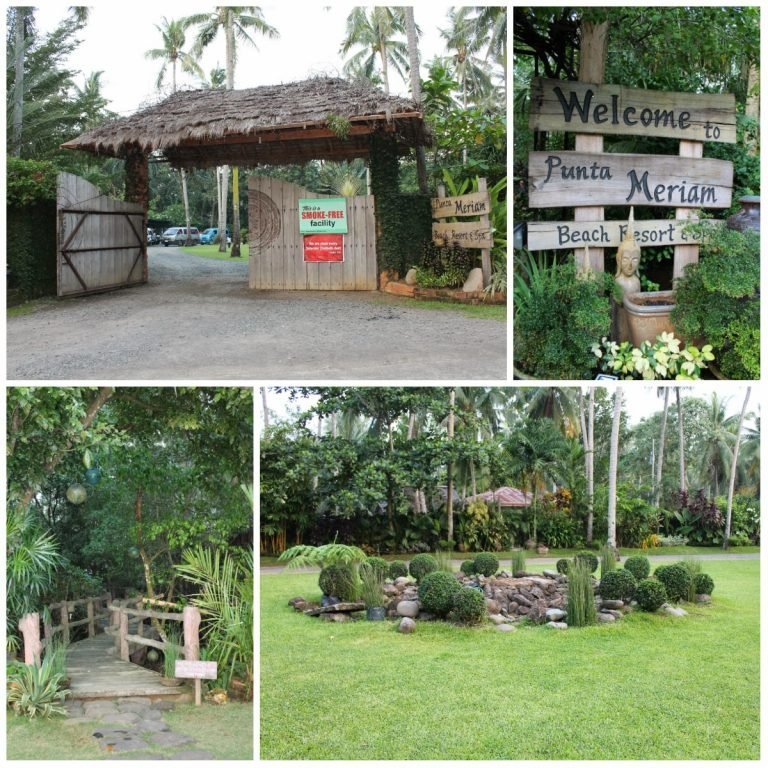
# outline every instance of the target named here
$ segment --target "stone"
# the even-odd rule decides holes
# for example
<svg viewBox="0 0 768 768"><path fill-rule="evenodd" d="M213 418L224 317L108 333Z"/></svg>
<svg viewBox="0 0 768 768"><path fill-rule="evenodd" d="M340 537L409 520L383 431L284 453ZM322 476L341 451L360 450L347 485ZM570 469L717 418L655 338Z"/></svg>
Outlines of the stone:
<svg viewBox="0 0 768 768"><path fill-rule="evenodd" d="M152 708L148 707L138 713L144 721L156 721L161 720L162 716L162 712L156 708Z"/></svg>
<svg viewBox="0 0 768 768"><path fill-rule="evenodd" d="M552 628L550 629L564 630L568 628L568 624L564 622L554 621L550 621L545 624L546 627Z"/></svg>
<svg viewBox="0 0 768 768"><path fill-rule="evenodd" d="M93 702L87 702L83 705L83 709L86 715L94 717L101 717L102 715L113 714L117 714L118 710L116 704L111 701L95 701Z"/></svg>
<svg viewBox="0 0 768 768"><path fill-rule="evenodd" d="M488 613L492 615L500 613L500 606L495 600L491 599L486 599L486 606Z"/></svg>
<svg viewBox="0 0 768 768"><path fill-rule="evenodd" d="M341 623L348 622L352 621L352 617L346 613L324 613L320 615L321 620L332 622Z"/></svg>
<svg viewBox="0 0 768 768"><path fill-rule="evenodd" d="M620 600L606 600L604 599L601 604L602 609L607 609L618 610L624 607L624 601Z"/></svg>
<svg viewBox="0 0 768 768"><path fill-rule="evenodd" d="M118 704L118 709L120 713L125 712L142 713L150 707L150 702L145 703L130 701L126 701Z"/></svg>
<svg viewBox="0 0 768 768"><path fill-rule="evenodd" d="M462 291L467 292L472 292L483 291L484 285L482 269L477 267L471 270L462 288Z"/></svg>
<svg viewBox="0 0 768 768"><path fill-rule="evenodd" d="M142 732L149 732L153 733L166 731L170 730L169 726L164 722L160 720L145 720L147 719L137 722L136 727L137 731Z"/></svg>
<svg viewBox="0 0 768 768"><path fill-rule="evenodd" d="M116 753L133 751L146 750L150 748L150 745L145 741L136 737L128 737L110 744L101 742L100 741L100 746L107 751Z"/></svg>
<svg viewBox="0 0 768 768"><path fill-rule="evenodd" d="M561 576L560 575L557 571L547 570L546 569L542 572L545 577L552 579L557 579Z"/></svg>
<svg viewBox="0 0 768 768"><path fill-rule="evenodd" d="M305 603L307 602L304 597L298 596L289 600L288 603L289 606L293 607L298 603Z"/></svg>
<svg viewBox="0 0 768 768"><path fill-rule="evenodd" d="M394 584L385 584L383 588L383 593L387 596L391 596L389 597L395 596L399 594L399 590L397 588Z"/></svg>
<svg viewBox="0 0 768 768"><path fill-rule="evenodd" d="M696 602L703 604L708 604L712 602L711 596L707 594L697 594L695 597Z"/></svg>
<svg viewBox="0 0 768 768"><path fill-rule="evenodd" d="M398 631L401 633L408 634L413 633L416 629L416 623L413 619L408 617L403 617L398 627Z"/></svg>
<svg viewBox="0 0 768 768"><path fill-rule="evenodd" d="M116 723L131 724L139 722L142 719L136 713L130 712L119 712L112 714L106 714L101 718L102 722L109 723Z"/></svg>
<svg viewBox="0 0 768 768"><path fill-rule="evenodd" d="M115 702L116 706L120 706L124 704L140 704L150 706L152 705L152 701L149 697L135 696L129 697L121 697L117 698Z"/></svg>
<svg viewBox="0 0 768 768"><path fill-rule="evenodd" d="M505 632L512 632L516 631L516 627L508 623L498 624L496 628L498 631Z"/></svg>
<svg viewBox="0 0 768 768"><path fill-rule="evenodd" d="M491 614L488 618L493 624L499 625L505 623L505 618L499 614Z"/></svg>
<svg viewBox="0 0 768 768"><path fill-rule="evenodd" d="M165 732L152 733L151 739L154 744L165 747L174 746L180 746L194 742L193 738L185 734L176 733L168 731Z"/></svg>
<svg viewBox="0 0 768 768"><path fill-rule="evenodd" d="M601 608L601 613L608 614L612 615L615 619L619 620L619 619L623 618L623 613L620 611L611 609Z"/></svg>
<svg viewBox="0 0 768 768"><path fill-rule="evenodd" d="M668 615L680 617L689 615L683 608L678 608L666 603L661 606L660 611Z"/></svg>
<svg viewBox="0 0 768 768"><path fill-rule="evenodd" d="M612 623L616 621L615 615L608 613L601 612L597 614L597 621L603 623Z"/></svg>
<svg viewBox="0 0 768 768"><path fill-rule="evenodd" d="M406 274L404 280L407 285L411 286L416 285L417 280L416 279L416 275L417 273L415 268L410 268Z"/></svg>
<svg viewBox="0 0 768 768"><path fill-rule="evenodd" d="M151 703L151 710L165 711L169 711L175 709L175 702L168 700L158 700Z"/></svg>
<svg viewBox="0 0 768 768"><path fill-rule="evenodd" d="M566 612L561 609L555 608L551 608L546 611L545 616L548 621L557 622L561 621L566 616Z"/></svg>
<svg viewBox="0 0 768 768"><path fill-rule="evenodd" d="M420 607L419 603L415 601L403 600L397 604L397 615L409 618L416 618L419 614Z"/></svg>
<svg viewBox="0 0 768 768"><path fill-rule="evenodd" d="M348 613L365 610L365 604L361 602L340 602L335 604L309 610L304 612L307 615L312 615L310 616L332 613Z"/></svg>
<svg viewBox="0 0 768 768"><path fill-rule="evenodd" d="M400 576L402 577L397 577L394 582L395 587L405 587L408 583L409 585L409 579L408 577Z"/></svg>

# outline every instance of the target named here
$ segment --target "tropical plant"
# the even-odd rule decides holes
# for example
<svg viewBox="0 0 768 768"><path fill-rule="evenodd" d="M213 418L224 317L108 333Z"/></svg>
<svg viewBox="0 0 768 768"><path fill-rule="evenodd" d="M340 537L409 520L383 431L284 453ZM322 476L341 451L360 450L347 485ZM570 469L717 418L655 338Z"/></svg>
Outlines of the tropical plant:
<svg viewBox="0 0 768 768"><path fill-rule="evenodd" d="M297 545L286 550L278 557L278 561L287 561L287 568L316 567L324 567L337 564L358 565L368 560L368 555L359 547L332 542L328 544L318 546L308 545Z"/></svg>
<svg viewBox="0 0 768 768"><path fill-rule="evenodd" d="M165 630L166 638L163 649L163 673L165 678L176 678L176 661L183 656L181 650L182 640L177 630L168 628Z"/></svg>
<svg viewBox="0 0 768 768"><path fill-rule="evenodd" d="M240 677L246 682L248 696L252 691L254 654L253 641L254 632L253 609L254 586L253 549L246 550L238 559L228 552L198 546L197 548L184 550L182 563L175 566L176 573L198 587L199 591L192 596L191 602L200 610L203 620L201 627L201 637L210 658L218 663L218 679L223 687L227 687L233 678Z"/></svg>
<svg viewBox="0 0 768 768"><path fill-rule="evenodd" d="M56 672L53 662L50 658L44 658L39 666L35 664L18 664L8 672L7 702L13 709L16 715L22 715L33 719L37 717L47 718L55 714L66 715L63 705L65 697L71 692L67 689L61 689L60 686L63 676L60 672Z"/></svg>
<svg viewBox="0 0 768 768"><path fill-rule="evenodd" d="M591 572L588 566L584 565L584 560L575 559L568 572L567 613L566 621L569 627L582 627L596 623L596 609Z"/></svg>

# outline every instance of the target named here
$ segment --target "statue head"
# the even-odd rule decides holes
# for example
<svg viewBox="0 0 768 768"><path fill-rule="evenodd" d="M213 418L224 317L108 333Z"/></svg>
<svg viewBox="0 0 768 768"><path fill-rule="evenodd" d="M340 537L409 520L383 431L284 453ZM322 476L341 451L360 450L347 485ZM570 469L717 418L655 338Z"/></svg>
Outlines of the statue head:
<svg viewBox="0 0 768 768"><path fill-rule="evenodd" d="M641 255L640 247L634 238L634 228L633 209L631 209L626 233L618 248L616 259L616 282L622 286L626 292L638 292L640 288L640 281L637 273Z"/></svg>

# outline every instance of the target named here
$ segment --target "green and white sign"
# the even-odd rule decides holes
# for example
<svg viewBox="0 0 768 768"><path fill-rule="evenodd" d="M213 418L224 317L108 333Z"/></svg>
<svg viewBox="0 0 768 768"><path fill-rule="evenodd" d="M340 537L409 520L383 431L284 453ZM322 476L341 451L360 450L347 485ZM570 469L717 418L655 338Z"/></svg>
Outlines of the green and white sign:
<svg viewBox="0 0 768 768"><path fill-rule="evenodd" d="M346 198L324 198L298 199L299 210L300 234L332 233L337 234L344 234L348 232L347 225L347 211Z"/></svg>

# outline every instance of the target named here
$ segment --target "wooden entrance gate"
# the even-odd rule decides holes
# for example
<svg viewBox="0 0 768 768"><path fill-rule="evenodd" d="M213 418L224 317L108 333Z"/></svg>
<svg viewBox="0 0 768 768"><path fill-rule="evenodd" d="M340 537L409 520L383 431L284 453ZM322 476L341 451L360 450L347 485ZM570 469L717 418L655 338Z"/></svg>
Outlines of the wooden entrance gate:
<svg viewBox="0 0 768 768"><path fill-rule="evenodd" d="M57 296L64 297L86 295L145 283L147 279L147 259L145 214L142 205L117 200L101 194L96 186L77 176L61 172L58 176L57 199Z"/></svg>
<svg viewBox="0 0 768 768"><path fill-rule="evenodd" d="M249 255L249 287L254 289L311 290L377 290L377 277L374 199L371 195L346 198L347 233L343 235L343 260L314 262L306 261L304 237L299 230L299 198L330 198L334 196L316 194L294 184L277 179L251 176L249 180L248 189Z"/></svg>

